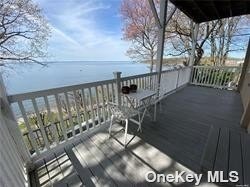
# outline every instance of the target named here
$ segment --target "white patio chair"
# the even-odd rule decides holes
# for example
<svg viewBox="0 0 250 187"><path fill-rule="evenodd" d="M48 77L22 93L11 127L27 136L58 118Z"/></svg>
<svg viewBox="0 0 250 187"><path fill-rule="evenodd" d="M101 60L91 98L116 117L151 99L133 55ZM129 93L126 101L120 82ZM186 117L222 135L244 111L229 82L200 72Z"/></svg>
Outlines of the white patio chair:
<svg viewBox="0 0 250 187"><path fill-rule="evenodd" d="M131 107L123 106L119 106L115 103L109 102L108 105L108 107L111 113L111 118L109 130L109 137L111 137L112 128L113 122L117 120L124 121L125 121L125 126L124 143L124 147L128 146L127 145L127 138L128 124L129 120L138 125L139 126L137 130L138 131L142 132L141 125L140 114L138 110L136 110ZM131 118L136 117L134 116L138 116L139 121L137 121Z"/></svg>

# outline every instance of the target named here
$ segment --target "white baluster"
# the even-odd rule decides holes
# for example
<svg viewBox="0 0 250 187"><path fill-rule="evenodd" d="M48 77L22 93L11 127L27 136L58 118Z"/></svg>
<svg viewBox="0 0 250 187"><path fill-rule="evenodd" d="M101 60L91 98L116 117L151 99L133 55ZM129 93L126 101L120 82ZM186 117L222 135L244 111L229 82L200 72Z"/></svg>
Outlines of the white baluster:
<svg viewBox="0 0 250 187"><path fill-rule="evenodd" d="M52 124L50 125L54 125L52 123L52 114L50 108L50 107L47 96L44 96L45 105L48 113L48 121ZM54 139L55 137L56 145L60 144L59 143L58 132L56 131L54 132L52 132Z"/></svg>
<svg viewBox="0 0 250 187"><path fill-rule="evenodd" d="M65 124L64 122L62 110L61 105L61 101L60 103L58 94L55 94L56 103L58 111L60 121L60 125L63 132L62 131L64 138L64 140L67 141L68 139L66 132Z"/></svg>
<svg viewBox="0 0 250 187"><path fill-rule="evenodd" d="M63 94L65 95L66 103L68 112L69 122L72 130L73 138L75 135L75 130L74 123L72 117L71 108L68 96L68 93L66 92Z"/></svg>
<svg viewBox="0 0 250 187"><path fill-rule="evenodd" d="M107 105L109 101L110 103L110 97L109 92L110 94L109 90L109 86L110 85L106 84L106 88L107 98ZM108 110L108 119L110 119L111 115L109 109Z"/></svg>
<svg viewBox="0 0 250 187"><path fill-rule="evenodd" d="M79 103L77 100L77 97L76 90L73 90L73 93L75 104L77 115L77 120L80 132L81 134L82 132L82 122L80 114L80 110Z"/></svg>
<svg viewBox="0 0 250 187"><path fill-rule="evenodd" d="M26 112L23 105L22 101L18 101L18 104L22 115L25 123L26 128L27 127L30 138L31 144L35 151L38 156L40 153L40 151L39 151L37 143L36 143L32 128L31 127L29 123L28 116L27 118Z"/></svg>
<svg viewBox="0 0 250 187"><path fill-rule="evenodd" d="M84 89L81 90L82 94L82 98L84 110L84 117L86 125L86 128L88 132L89 130L89 119L87 105L85 95Z"/></svg>
<svg viewBox="0 0 250 187"><path fill-rule="evenodd" d="M103 115L102 114L104 121L105 123L106 121L106 112L105 107L106 109L106 104L104 96L104 92L103 85L101 85L101 91L102 95L101 93L102 97L102 107L103 111L102 109L103 113L102 111Z"/></svg>
<svg viewBox="0 0 250 187"><path fill-rule="evenodd" d="M40 129L40 130L42 134L43 139L45 144L45 146L47 149L48 151L50 148L50 146L48 140L47 135L44 128L44 125L41 119L39 109L38 111L38 107L35 99L32 99L32 103L36 114Z"/></svg>
<svg viewBox="0 0 250 187"><path fill-rule="evenodd" d="M98 124L101 125L100 111L99 98L99 96L97 86L95 88L96 96L96 100L97 110Z"/></svg>
<svg viewBox="0 0 250 187"><path fill-rule="evenodd" d="M94 128L96 124L95 123L95 114L93 108L93 101L91 88L88 88L89 93L90 105L91 110L92 124Z"/></svg>

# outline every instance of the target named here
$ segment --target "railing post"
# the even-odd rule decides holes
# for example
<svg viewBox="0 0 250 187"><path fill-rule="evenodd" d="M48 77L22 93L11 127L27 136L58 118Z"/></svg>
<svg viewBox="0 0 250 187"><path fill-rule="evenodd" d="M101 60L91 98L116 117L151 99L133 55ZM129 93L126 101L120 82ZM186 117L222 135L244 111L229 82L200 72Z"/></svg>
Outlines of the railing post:
<svg viewBox="0 0 250 187"><path fill-rule="evenodd" d="M194 75L195 67L196 66L189 66L190 68L190 73L189 82L190 84L193 83L194 76L193 78Z"/></svg>
<svg viewBox="0 0 250 187"><path fill-rule="evenodd" d="M31 160L30 153L29 153L23 140L23 138L13 113L11 109L10 105L7 98L7 95L3 80L1 73L0 74L0 100L1 116L3 116L3 124L1 124L9 133L14 141L17 149L23 160L26 164L31 164Z"/></svg>
<svg viewBox="0 0 250 187"><path fill-rule="evenodd" d="M179 77L181 68L179 68L177 69L178 73L177 76L176 89L177 90L179 82Z"/></svg>
<svg viewBox="0 0 250 187"><path fill-rule="evenodd" d="M115 90L117 98L116 96L116 102L120 108L121 104L121 76L122 72L113 72L114 76L114 77L116 80L116 88Z"/></svg>
<svg viewBox="0 0 250 187"><path fill-rule="evenodd" d="M240 69L240 74L238 82L237 91L240 92L242 90L243 82L247 81L246 80L245 75L246 77L247 71L247 67L249 67L250 65L250 39L249 37L248 44L246 54L244 60L243 66L241 70Z"/></svg>

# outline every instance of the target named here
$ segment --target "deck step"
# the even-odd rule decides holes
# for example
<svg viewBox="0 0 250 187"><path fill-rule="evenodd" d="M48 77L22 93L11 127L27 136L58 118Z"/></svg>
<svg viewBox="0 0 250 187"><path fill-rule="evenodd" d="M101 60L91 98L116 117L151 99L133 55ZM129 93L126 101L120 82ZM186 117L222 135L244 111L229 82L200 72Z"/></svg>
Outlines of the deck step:
<svg viewBox="0 0 250 187"><path fill-rule="evenodd" d="M216 171L223 171L224 177L225 178L227 178L228 168L228 163L229 155L228 157L229 149L229 130L226 128L222 128L220 131L220 135L218 140L216 156L214 162L214 166L213 170Z"/></svg>
<svg viewBox="0 0 250 187"><path fill-rule="evenodd" d="M217 147L218 143L218 139L220 134L220 129L218 128L211 127L209 131L207 143L204 150L201 162L201 169L203 172L211 170L213 170L215 156L216 156Z"/></svg>
<svg viewBox="0 0 250 187"><path fill-rule="evenodd" d="M250 186L250 135L244 134L245 135L241 136L242 148L242 157L244 165L243 172L243 176L244 182L245 184L249 184Z"/></svg>
<svg viewBox="0 0 250 187"><path fill-rule="evenodd" d="M249 149L250 141L250 135L246 133L240 132L235 132L234 130L227 128L219 128L211 127L210 129L206 146L203 152L203 156L201 162L201 171L205 173L208 171L223 171L223 178L228 180L228 173L231 171L237 171L238 173L239 180L236 184L244 185L245 184L250 184L250 147ZM236 185L232 183L232 187Z"/></svg>
<svg viewBox="0 0 250 187"><path fill-rule="evenodd" d="M29 172L29 176L30 182L31 187L40 187L37 175L36 170L33 170Z"/></svg>
<svg viewBox="0 0 250 187"><path fill-rule="evenodd" d="M53 183L53 187L82 187L84 186L81 181L79 175L78 177L77 173L74 173L66 177L62 180L57 182L54 184Z"/></svg>
<svg viewBox="0 0 250 187"><path fill-rule="evenodd" d="M85 186L94 187L95 185L93 181L91 179L92 176L88 169L85 167L83 167L81 163L75 154L72 149L74 148L73 146L69 146L65 148L65 151L70 159L75 170L80 178L83 182Z"/></svg>

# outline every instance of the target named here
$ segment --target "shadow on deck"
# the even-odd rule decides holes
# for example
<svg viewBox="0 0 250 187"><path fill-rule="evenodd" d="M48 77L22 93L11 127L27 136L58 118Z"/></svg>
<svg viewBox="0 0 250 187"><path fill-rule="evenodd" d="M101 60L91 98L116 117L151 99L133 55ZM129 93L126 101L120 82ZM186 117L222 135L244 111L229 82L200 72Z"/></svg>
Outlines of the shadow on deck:
<svg viewBox="0 0 250 187"><path fill-rule="evenodd" d="M185 171L189 173L195 172L200 173L202 157L206 148L209 137L209 133L212 127L229 129L233 132L244 133L240 126L240 118L243 110L239 94L229 91L193 86L188 86L163 100L162 105L162 110L157 113L157 122L152 122L146 118L142 126L143 132L133 136L135 129L133 123L129 127L129 138L134 137L125 150L122 145L123 137L123 133L120 125L117 125L118 132L112 138L108 139L107 129L82 139L69 147L67 147L63 153L57 153L37 164L37 168L35 173L36 183L40 183L43 186L50 186L53 184L56 186L81 186L83 182L87 186L130 186L134 185L141 186L161 186L156 183L147 183L145 180L145 174L149 171L166 174L173 173L177 171ZM164 183L163 186L194 186L194 183ZM201 186L208 186L204 176Z"/></svg>

